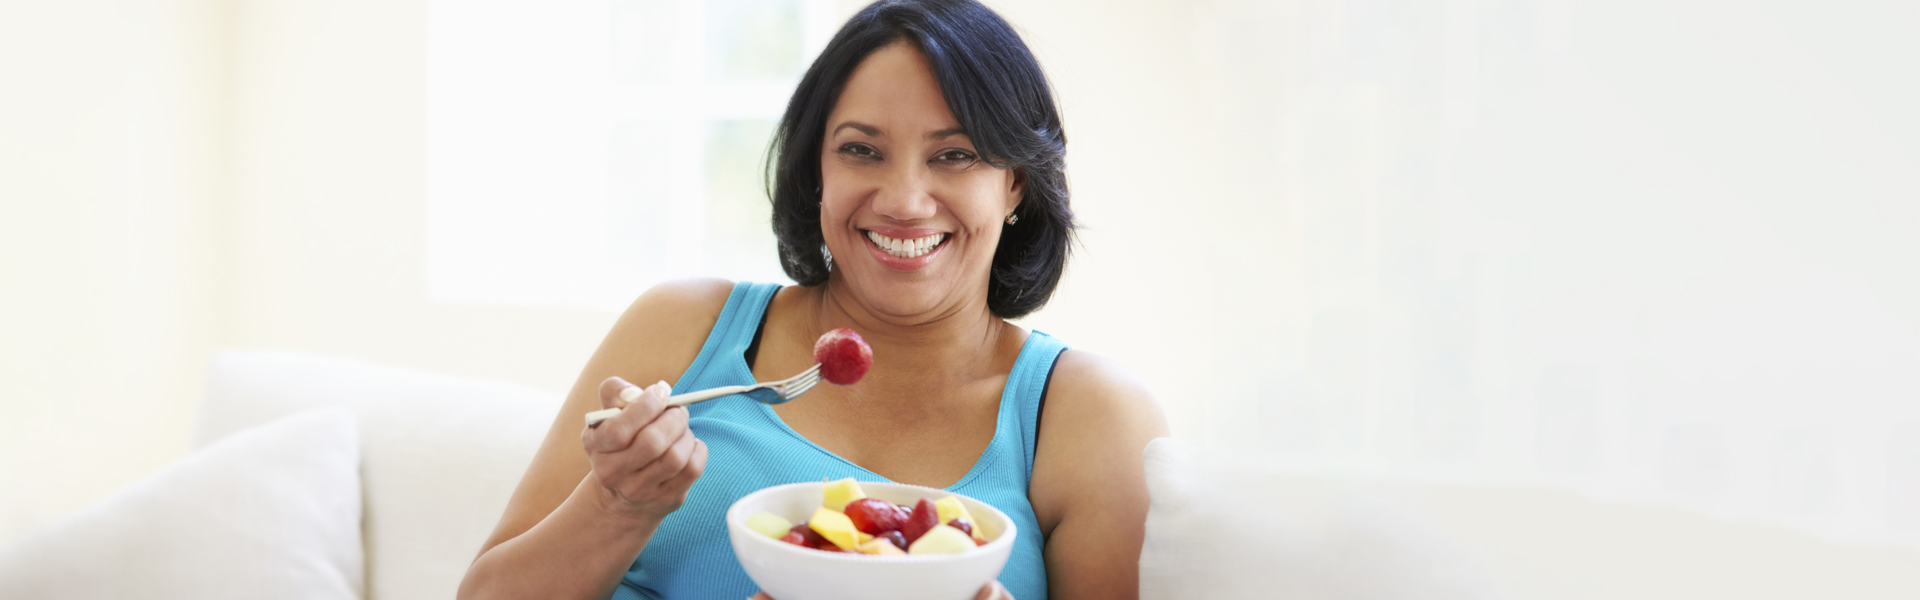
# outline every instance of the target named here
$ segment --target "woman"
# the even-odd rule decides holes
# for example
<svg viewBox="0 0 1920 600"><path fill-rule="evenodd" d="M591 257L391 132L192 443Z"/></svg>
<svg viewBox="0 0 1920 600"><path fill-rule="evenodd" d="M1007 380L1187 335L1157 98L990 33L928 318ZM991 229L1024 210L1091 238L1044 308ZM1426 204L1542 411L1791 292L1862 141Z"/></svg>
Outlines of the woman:
<svg viewBox="0 0 1920 600"><path fill-rule="evenodd" d="M1143 386L1115 364L1005 322L1043 307L1061 276L1073 226L1063 175L1064 137L1049 88L1033 56L1006 22L973 0L888 0L862 10L830 42L796 89L774 144L774 221L784 268L801 286L791 287L697 280L665 284L647 292L621 317L583 372L495 530L460 586L462 598L743 598L755 592L727 542L723 514L733 500L765 486L827 478L883 479L951 490L989 502L1015 519L1022 532L1003 574L981 597L1127 598L1137 596L1137 566L1148 502L1140 457L1148 440L1167 434L1163 416ZM821 385L796 401L772 407L738 396L663 411L662 399L675 392L788 377L811 366L812 340L839 326L856 330L873 346L873 369L854 386ZM582 428L585 412L616 406L616 397L632 403L596 428Z"/></svg>

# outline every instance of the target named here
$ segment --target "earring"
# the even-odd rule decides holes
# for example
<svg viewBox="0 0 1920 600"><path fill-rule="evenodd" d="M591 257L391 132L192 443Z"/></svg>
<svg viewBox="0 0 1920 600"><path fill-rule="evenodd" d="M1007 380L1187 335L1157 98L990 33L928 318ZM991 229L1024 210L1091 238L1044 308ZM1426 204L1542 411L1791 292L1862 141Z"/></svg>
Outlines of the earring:
<svg viewBox="0 0 1920 600"><path fill-rule="evenodd" d="M1017 223L1019 219L1018 215L1010 213L1006 220L1006 225L1013 225Z"/></svg>
<svg viewBox="0 0 1920 600"><path fill-rule="evenodd" d="M833 269L834 263L833 257L829 249L823 244L821 248L826 268L830 273Z"/></svg>

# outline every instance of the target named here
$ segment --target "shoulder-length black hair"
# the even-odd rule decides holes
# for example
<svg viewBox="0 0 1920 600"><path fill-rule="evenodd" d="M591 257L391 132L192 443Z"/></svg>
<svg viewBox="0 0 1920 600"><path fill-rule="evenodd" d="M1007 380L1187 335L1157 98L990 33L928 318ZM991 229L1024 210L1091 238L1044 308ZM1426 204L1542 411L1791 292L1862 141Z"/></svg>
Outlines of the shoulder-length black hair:
<svg viewBox="0 0 1920 600"><path fill-rule="evenodd" d="M772 222L784 271L798 283L809 287L826 282L829 271L820 221L821 151L827 119L852 72L871 52L896 42L911 42L926 56L950 110L988 165L1013 169L1024 184L1024 195L1014 214L1018 223L1004 227L992 263L988 292L988 310L1002 318L1018 318L1045 306L1060 281L1075 229L1064 170L1065 137L1050 86L1035 58L1013 28L995 12L973 0L881 0L860 11L829 42L801 80L786 109L770 148Z"/></svg>

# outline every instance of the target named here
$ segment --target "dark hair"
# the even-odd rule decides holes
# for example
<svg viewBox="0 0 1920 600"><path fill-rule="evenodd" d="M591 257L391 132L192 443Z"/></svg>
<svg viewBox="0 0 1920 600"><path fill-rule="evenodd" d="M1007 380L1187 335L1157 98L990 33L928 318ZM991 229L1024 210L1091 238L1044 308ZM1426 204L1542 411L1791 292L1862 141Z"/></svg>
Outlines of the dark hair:
<svg viewBox="0 0 1920 600"><path fill-rule="evenodd" d="M993 259L988 287L988 310L1002 318L1019 318L1046 305L1062 276L1075 228L1064 171L1065 137L1050 87L1036 59L1011 26L990 9L973 0L881 0L858 12L832 39L804 75L788 105L770 148L772 222L783 270L799 284L813 287L829 279L820 220L821 148L827 120L853 70L872 52L899 41L911 42L926 56L949 108L988 165L1014 170L1024 183L1024 196L1015 211L1018 223L1004 228Z"/></svg>

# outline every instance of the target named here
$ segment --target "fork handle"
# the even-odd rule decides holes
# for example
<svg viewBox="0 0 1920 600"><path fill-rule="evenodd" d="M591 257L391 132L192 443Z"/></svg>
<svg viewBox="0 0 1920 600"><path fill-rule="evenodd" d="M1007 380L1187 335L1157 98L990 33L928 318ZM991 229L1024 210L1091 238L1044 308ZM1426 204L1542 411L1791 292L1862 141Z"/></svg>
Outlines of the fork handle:
<svg viewBox="0 0 1920 600"><path fill-rule="evenodd" d="M761 386L736 386L724 386L673 396L668 399L665 405L669 407L678 406L684 406L694 403L733 394L746 392Z"/></svg>
<svg viewBox="0 0 1920 600"><path fill-rule="evenodd" d="M757 386L736 386L719 387L673 396L669 398L665 404L666 407L683 406L698 402L752 390ZM587 427L594 427L599 423L620 413L623 407L599 410L590 412L585 415L585 419Z"/></svg>

